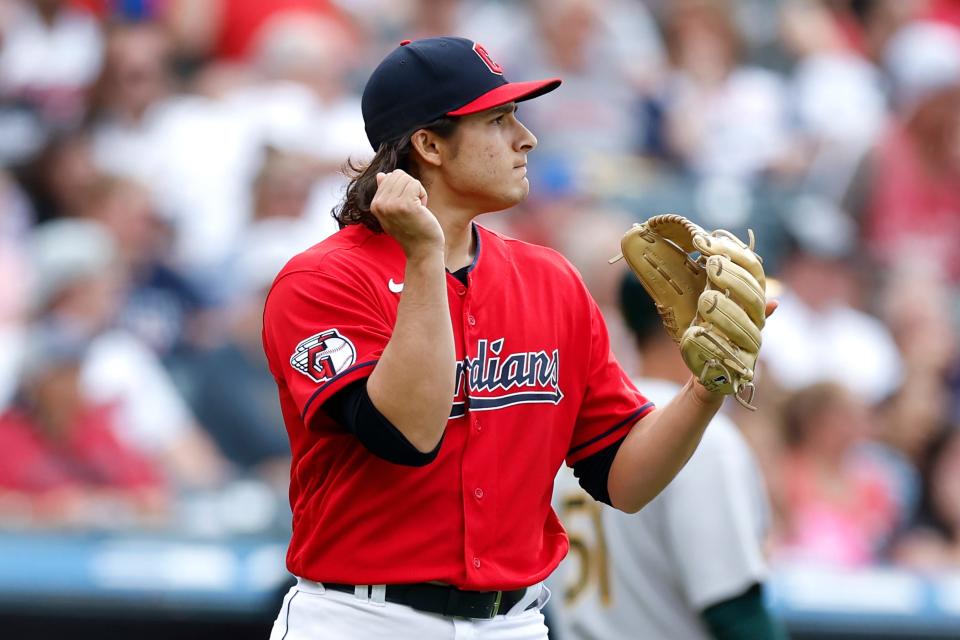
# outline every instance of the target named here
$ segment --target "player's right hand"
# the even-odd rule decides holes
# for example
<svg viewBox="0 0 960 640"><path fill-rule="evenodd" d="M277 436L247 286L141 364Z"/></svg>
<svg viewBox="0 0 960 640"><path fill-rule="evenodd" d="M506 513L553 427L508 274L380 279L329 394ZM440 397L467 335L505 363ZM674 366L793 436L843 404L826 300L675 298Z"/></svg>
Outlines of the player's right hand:
<svg viewBox="0 0 960 640"><path fill-rule="evenodd" d="M370 210L378 220L385 232L397 240L408 257L424 251L437 250L444 251L444 234L437 218L427 207L427 193L421 182L402 170L398 169L385 174L377 173L378 188L370 206Z"/></svg>

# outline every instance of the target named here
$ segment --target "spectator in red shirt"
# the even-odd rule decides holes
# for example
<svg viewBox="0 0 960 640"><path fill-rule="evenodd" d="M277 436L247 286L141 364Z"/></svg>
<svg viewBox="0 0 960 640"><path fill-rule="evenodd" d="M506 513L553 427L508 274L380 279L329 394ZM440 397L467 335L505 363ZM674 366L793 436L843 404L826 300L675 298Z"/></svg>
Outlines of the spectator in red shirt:
<svg viewBox="0 0 960 640"><path fill-rule="evenodd" d="M295 14L305 17L316 16L334 19L346 31L350 31L353 27L332 1L326 0L218 0L199 2L192 0L168 0L165 12L166 21L182 54L200 57L211 55L219 59L234 61L242 61L249 56L253 44L267 23L279 16Z"/></svg>
<svg viewBox="0 0 960 640"><path fill-rule="evenodd" d="M879 146L875 159L867 231L876 256L883 262L888 262L895 256L905 256L912 261L923 255L953 282L960 282L960 254L954 240L960 236L960 150L956 141L960 139L960 84L933 94L919 105L911 118L901 126L894 126Z"/></svg>
<svg viewBox="0 0 960 640"><path fill-rule="evenodd" d="M55 526L119 527L161 522L167 505L167 492L164 478L153 461L123 444L114 434L111 423L115 414L112 405L93 403L82 394L79 378L84 347L82 342L63 332L55 332L49 327L35 333L30 340L30 358L24 369L18 402L0 417L0 519Z"/></svg>

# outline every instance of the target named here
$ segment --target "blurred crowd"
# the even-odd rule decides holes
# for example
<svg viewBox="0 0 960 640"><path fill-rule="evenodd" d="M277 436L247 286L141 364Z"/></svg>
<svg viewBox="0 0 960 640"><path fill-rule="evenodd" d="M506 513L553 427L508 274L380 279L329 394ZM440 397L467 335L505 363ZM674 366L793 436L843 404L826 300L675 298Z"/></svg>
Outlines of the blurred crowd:
<svg viewBox="0 0 960 640"><path fill-rule="evenodd" d="M530 159L531 198L512 211L484 216L482 223L523 239L557 248L576 264L609 320L615 351L628 372L640 365L616 305L623 265L607 265L628 225L657 213L680 212L707 227L754 233L780 307L765 329L755 414L728 407L760 459L772 505L771 555L775 560L849 567L889 562L929 571L960 563L960 0L207 0L0 0L0 528L169 529L216 535L287 527L288 450L275 387L261 354L260 323L264 294L285 260L337 230L330 212L345 187L344 161L370 158L358 100L367 74L401 39L453 33L481 41L512 80L560 76L565 84L549 98L521 104L518 116L540 139Z"/></svg>

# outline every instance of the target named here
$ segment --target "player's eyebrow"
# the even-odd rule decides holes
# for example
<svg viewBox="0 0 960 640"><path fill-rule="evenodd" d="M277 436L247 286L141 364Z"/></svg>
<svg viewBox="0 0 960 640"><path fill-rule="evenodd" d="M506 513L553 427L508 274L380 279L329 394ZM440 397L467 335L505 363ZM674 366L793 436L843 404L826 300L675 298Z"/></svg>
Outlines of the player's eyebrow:
<svg viewBox="0 0 960 640"><path fill-rule="evenodd" d="M497 107L495 107L489 110L489 115L497 115L513 113L517 111L518 107L515 102L511 102Z"/></svg>

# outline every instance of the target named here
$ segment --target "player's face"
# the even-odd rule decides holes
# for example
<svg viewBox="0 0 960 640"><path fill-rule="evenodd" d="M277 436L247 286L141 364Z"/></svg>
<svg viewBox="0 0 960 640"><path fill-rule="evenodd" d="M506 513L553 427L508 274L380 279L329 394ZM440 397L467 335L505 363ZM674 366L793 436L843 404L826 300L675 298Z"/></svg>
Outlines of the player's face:
<svg viewBox="0 0 960 640"><path fill-rule="evenodd" d="M516 104L511 104L463 117L452 142L454 151L444 161L441 171L449 189L462 201L481 212L500 211L521 202L529 192L529 183L527 179L527 154L537 145L537 138L517 119Z"/></svg>

